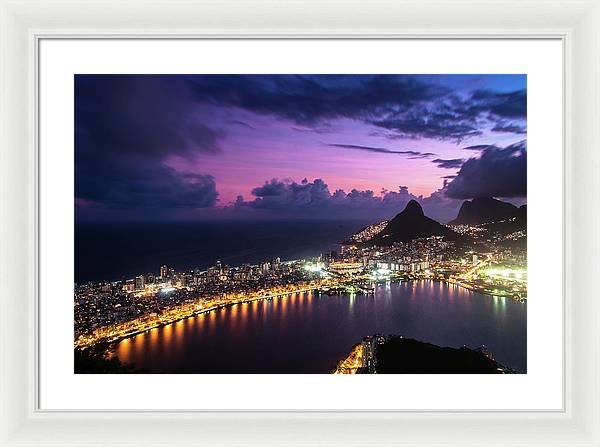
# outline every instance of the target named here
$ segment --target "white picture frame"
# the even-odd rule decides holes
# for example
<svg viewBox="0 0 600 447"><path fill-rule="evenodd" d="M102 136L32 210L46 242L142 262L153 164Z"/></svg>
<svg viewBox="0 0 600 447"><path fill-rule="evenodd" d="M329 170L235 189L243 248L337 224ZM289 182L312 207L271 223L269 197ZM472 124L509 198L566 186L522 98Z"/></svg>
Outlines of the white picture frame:
<svg viewBox="0 0 600 447"><path fill-rule="evenodd" d="M0 348L0 445L332 445L439 445L600 446L600 307L593 284L599 276L600 167L600 1L509 0L436 2L432 0L356 2L330 0L297 2L259 0L193 3L184 1L78 2L74 1L0 1L0 135L1 171ZM563 40L565 51L564 115L565 119L564 164L565 402L564 411L428 411L424 412L298 411L39 411L35 389L38 378L37 349L38 245L38 51L41 38L127 38L399 38L440 39L551 38Z"/></svg>

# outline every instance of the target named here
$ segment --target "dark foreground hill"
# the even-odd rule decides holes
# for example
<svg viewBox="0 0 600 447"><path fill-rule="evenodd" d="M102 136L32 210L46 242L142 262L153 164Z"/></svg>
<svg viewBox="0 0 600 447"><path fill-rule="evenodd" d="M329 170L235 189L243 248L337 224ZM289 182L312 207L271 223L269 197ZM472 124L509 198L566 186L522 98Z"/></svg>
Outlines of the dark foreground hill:
<svg viewBox="0 0 600 447"><path fill-rule="evenodd" d="M480 352L466 348L457 348L442 347L412 339L393 337L377 348L376 360L377 364L377 373L414 374L497 374L506 372L503 367Z"/></svg>
<svg viewBox="0 0 600 447"><path fill-rule="evenodd" d="M373 237L369 242L369 244L383 246L391 245L395 242L406 242L413 239L434 236L443 236L447 239L452 240L457 240L460 236L451 229L424 215L423 210L420 204L412 199L406 206L404 210L393 218L380 233Z"/></svg>

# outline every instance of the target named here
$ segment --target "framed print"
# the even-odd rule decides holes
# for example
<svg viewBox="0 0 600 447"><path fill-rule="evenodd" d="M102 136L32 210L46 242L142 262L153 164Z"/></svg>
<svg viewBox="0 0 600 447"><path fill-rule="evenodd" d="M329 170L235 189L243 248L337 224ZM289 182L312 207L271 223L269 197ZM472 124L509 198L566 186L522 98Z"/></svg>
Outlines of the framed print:
<svg viewBox="0 0 600 447"><path fill-rule="evenodd" d="M69 4L15 2L3 4L2 77L3 226L2 285L2 439L7 445L28 444L336 445L407 444L598 445L598 333L593 284L598 263L597 214L597 118L599 15L597 3L467 4L459 1L426 13L426 4L384 2L341 9L334 1L308 7L288 2L276 12L268 2L209 4ZM134 12L143 21L129 30L123 18Z"/></svg>

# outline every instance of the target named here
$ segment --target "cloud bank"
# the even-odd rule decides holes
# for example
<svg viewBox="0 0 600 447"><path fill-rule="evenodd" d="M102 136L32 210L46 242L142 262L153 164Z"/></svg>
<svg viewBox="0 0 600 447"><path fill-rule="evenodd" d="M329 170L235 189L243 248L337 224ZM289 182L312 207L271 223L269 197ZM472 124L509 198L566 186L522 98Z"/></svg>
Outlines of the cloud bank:
<svg viewBox="0 0 600 447"><path fill-rule="evenodd" d="M511 132L511 128L521 133L526 115L526 90L504 93L482 90L460 95L447 86L427 81L420 77L408 75L278 75L274 76L256 75L205 75L187 77L196 101L218 105L225 105L281 118L303 126L322 130L330 121L341 118L354 119L380 128L385 136L391 139L406 138L410 139L427 138L460 142L471 137L481 135L484 127L503 128L503 132Z"/></svg>
<svg viewBox="0 0 600 447"><path fill-rule="evenodd" d="M161 77L149 76L75 75L76 98L75 107L75 196L93 206L109 208L195 208L210 207L216 204L218 195L214 178L209 174L197 174L180 172L166 165L163 160L174 155L192 160L198 152L219 152L220 132L206 126L192 111L194 105L189 98L189 92L183 84L165 83Z"/></svg>
<svg viewBox="0 0 600 447"><path fill-rule="evenodd" d="M387 217L398 212L412 199L418 198L409 193L407 187L401 185L397 191L384 191L379 196L370 190L351 189L348 193L340 189L331 192L324 180L318 178L311 181L304 179L299 183L290 179L278 179L274 178L257 187L252 190L253 199L246 200L240 195L231 209L238 213L252 211L268 212L283 217L326 218L335 218L340 217L364 219L370 216Z"/></svg>
<svg viewBox="0 0 600 447"><path fill-rule="evenodd" d="M525 197L527 193L527 145L525 140L502 148L492 145L484 147L479 158L471 158L464 163L455 178L447 184L445 193L449 198L466 199L478 197Z"/></svg>

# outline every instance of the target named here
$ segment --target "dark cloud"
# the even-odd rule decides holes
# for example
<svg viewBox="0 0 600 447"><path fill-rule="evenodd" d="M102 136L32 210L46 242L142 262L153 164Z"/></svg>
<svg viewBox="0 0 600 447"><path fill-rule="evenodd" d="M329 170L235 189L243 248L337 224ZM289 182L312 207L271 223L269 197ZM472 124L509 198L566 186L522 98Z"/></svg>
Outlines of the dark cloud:
<svg viewBox="0 0 600 447"><path fill-rule="evenodd" d="M492 132L501 133L526 134L527 132L526 127L512 124L500 123L491 129Z"/></svg>
<svg viewBox="0 0 600 447"><path fill-rule="evenodd" d="M448 197L459 199L469 199L477 197L525 197L527 193L527 151L526 140L503 148L488 146L483 149L479 158L471 158L463 164L455 179L448 183L445 192Z"/></svg>
<svg viewBox="0 0 600 447"><path fill-rule="evenodd" d="M473 109L477 111L485 111L502 118L526 118L527 110L527 99L526 90L521 90L505 93L495 92L488 90L477 90L472 94L471 99L474 102Z"/></svg>
<svg viewBox="0 0 600 447"><path fill-rule="evenodd" d="M389 154L393 154L406 155L410 158L427 158L436 155L436 154L428 152L422 152L410 150L393 150L385 148L358 145L346 144L327 144L327 146L334 147L352 149L360 150L379 153Z"/></svg>
<svg viewBox="0 0 600 447"><path fill-rule="evenodd" d="M281 196L286 193L287 188L289 183L287 184L283 182L276 179L272 179L272 180L259 187L257 187L252 190L252 194L257 197Z"/></svg>
<svg viewBox="0 0 600 447"><path fill-rule="evenodd" d="M253 189L254 200L245 201L240 195L232 207L233 211L242 212L268 212L271 216L286 217L290 216L307 218L322 217L330 218L345 216L355 218L389 217L400 211L411 199L419 199L408 192L408 188L401 185L397 191L382 191L382 195L376 195L372 190L362 190L352 189L349 193L339 189L331 193L327 184L321 179L316 179L311 182L305 179L298 183L290 179L281 180L277 179L272 179Z"/></svg>
<svg viewBox="0 0 600 447"><path fill-rule="evenodd" d="M276 115L302 125L314 125L321 121L344 117L361 118L365 119L379 113L391 112L399 107L408 107L420 101L431 100L447 91L444 87L422 82L411 76L384 76L286 75L204 75L187 77L197 100L218 105L228 105L264 114Z"/></svg>
<svg viewBox="0 0 600 447"><path fill-rule="evenodd" d="M464 162L464 159L461 158L457 159L441 159L438 158L431 161L439 166L438 167L446 169L453 169L460 168Z"/></svg>
<svg viewBox="0 0 600 447"><path fill-rule="evenodd" d="M273 179L261 186L253 189L252 194L257 198L249 203L250 207L262 209L297 209L310 208L326 204L332 199L327 185L320 179L315 179L312 183L305 179L299 183L289 180L283 180Z"/></svg>
<svg viewBox="0 0 600 447"><path fill-rule="evenodd" d="M491 125L493 129L500 129L504 132L523 133L524 126L517 124L505 125L505 119L526 120L526 90L521 90L508 93L501 93L484 90L477 90L467 100L451 93L442 95L433 101L424 101L414 104L411 108L400 109L372 122L378 126L394 132L395 137L408 138L428 138L460 142L466 139L481 135L484 128Z"/></svg>
<svg viewBox="0 0 600 447"><path fill-rule="evenodd" d="M474 112L469 106L456 96L445 96L432 101L421 102L409 108L397 110L372 120L372 124L393 132L394 138L408 138L412 139L425 138L454 141L459 142L482 134L483 126L478 112Z"/></svg>
<svg viewBox="0 0 600 447"><path fill-rule="evenodd" d="M218 196L213 176L179 172L154 160L136 156L106 157L101 153L97 156L90 157L76 166L76 198L85 200L88 206L97 206L116 209L130 208L141 209L200 208L215 206Z"/></svg>
<svg viewBox="0 0 600 447"><path fill-rule="evenodd" d="M90 206L110 208L150 208L209 207L215 205L217 198L215 179L208 175L181 173L166 165L164 160L174 155L190 160L200 153L217 152L221 133L205 125L193 111L195 104L189 100L189 91L186 82L166 82L163 76L93 75L75 75L75 196Z"/></svg>
<svg viewBox="0 0 600 447"><path fill-rule="evenodd" d="M302 126L293 128L300 131L307 128L322 132L326 132L331 121L341 118L355 119L372 125L384 130L383 135L389 138L427 138L460 142L468 138L480 135L485 127L494 127L496 122L507 118L524 119L526 111L526 94L524 90L510 93L500 93L484 90L479 90L471 94L458 95L450 88L409 75L358 75L348 76L326 75L203 75L187 77L195 100L214 105L235 107L261 114L269 114Z"/></svg>
<svg viewBox="0 0 600 447"><path fill-rule="evenodd" d="M474 145L461 148L465 150L470 150L477 151L487 149L488 147L492 147L492 145L484 144L480 144L482 145Z"/></svg>
<svg viewBox="0 0 600 447"><path fill-rule="evenodd" d="M189 91L186 83L181 80L175 82L167 77L148 75L75 75L75 118L76 136L86 136L86 142L95 144L97 148L105 153L138 154L148 157L161 157L174 154L186 157L193 157L196 152L217 151L220 133L206 126L198 115L193 113L195 104L189 99ZM88 149L78 145L78 151Z"/></svg>

